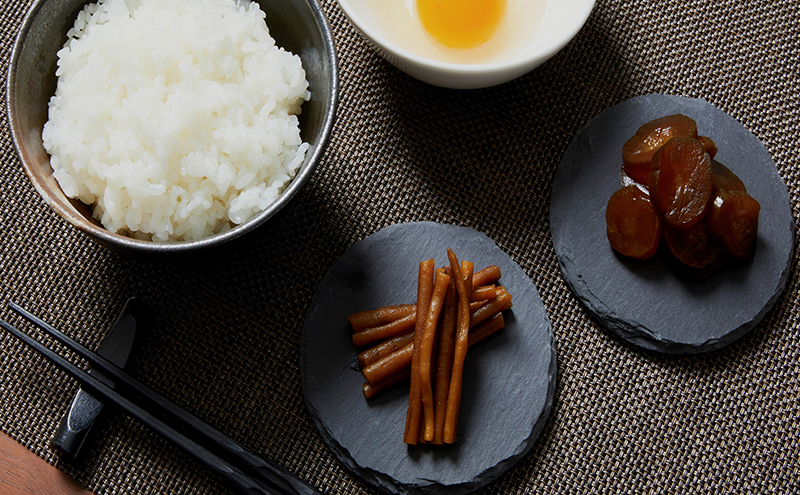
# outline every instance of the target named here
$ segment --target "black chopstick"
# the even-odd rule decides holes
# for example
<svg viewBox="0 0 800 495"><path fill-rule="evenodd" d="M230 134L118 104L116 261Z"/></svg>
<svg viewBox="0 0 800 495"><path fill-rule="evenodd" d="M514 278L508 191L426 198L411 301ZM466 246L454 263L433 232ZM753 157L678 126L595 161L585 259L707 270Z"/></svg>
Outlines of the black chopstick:
<svg viewBox="0 0 800 495"><path fill-rule="evenodd" d="M100 356L92 352L14 303L9 303L9 307L56 339L100 370L118 385L124 385L147 399L177 422L191 429L212 447L213 453L161 421L117 392L6 322L0 319L0 325L21 340L42 354L77 379L98 396L115 404L136 419L152 428L187 451L243 492L257 494L265 493L280 495L308 495L321 493L279 466L257 455L226 435L205 423L140 382Z"/></svg>
<svg viewBox="0 0 800 495"><path fill-rule="evenodd" d="M170 427L120 395L92 376L70 363L60 356L3 320L0 320L0 326L43 355L75 378L92 393L106 400L115 404L130 415L188 452L235 487L241 489L243 493L264 494L269 494L273 493L254 480Z"/></svg>
<svg viewBox="0 0 800 495"><path fill-rule="evenodd" d="M132 377L106 359L92 352L13 302L9 302L9 307L40 328L100 370L117 384L122 384L149 400L165 413L195 431L213 445L213 452L221 452L243 469L253 476L264 478L278 489L289 494L316 494L320 493L279 466L259 456L218 430L205 423L198 418Z"/></svg>

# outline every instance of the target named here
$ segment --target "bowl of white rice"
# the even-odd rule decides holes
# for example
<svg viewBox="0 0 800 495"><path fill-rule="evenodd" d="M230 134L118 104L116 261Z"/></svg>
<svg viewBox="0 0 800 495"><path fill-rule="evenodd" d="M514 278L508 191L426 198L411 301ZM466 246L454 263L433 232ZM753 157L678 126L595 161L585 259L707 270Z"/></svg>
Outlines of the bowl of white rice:
<svg viewBox="0 0 800 495"><path fill-rule="evenodd" d="M330 27L316 0L99 0L36 0L25 18L12 53L7 82L7 106L12 137L24 169L37 191L60 216L101 244L115 251L142 254L185 253L205 250L249 234L283 208L310 177L329 140L335 116L338 91L337 63Z"/></svg>

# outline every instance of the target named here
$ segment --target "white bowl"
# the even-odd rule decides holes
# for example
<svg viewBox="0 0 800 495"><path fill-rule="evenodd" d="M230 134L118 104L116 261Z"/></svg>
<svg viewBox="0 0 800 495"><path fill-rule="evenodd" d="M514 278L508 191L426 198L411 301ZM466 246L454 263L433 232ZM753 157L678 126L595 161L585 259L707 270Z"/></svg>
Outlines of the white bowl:
<svg viewBox="0 0 800 495"><path fill-rule="evenodd" d="M373 10L378 3L374 0L338 0L339 5L352 24L383 58L402 71L421 81L438 86L456 89L473 89L493 86L509 81L527 73L547 60L564 47L577 33L585 23L596 0L540 0L545 2L544 11L535 34L513 46L513 51L500 61L469 63L443 62L414 52L402 36L392 35L373 14ZM517 17L514 21L528 23L528 19ZM539 19L530 19L532 25ZM406 0L407 4L416 0ZM509 19L514 15L509 11ZM523 0L530 3L536 0ZM394 0L402 4L403 0Z"/></svg>

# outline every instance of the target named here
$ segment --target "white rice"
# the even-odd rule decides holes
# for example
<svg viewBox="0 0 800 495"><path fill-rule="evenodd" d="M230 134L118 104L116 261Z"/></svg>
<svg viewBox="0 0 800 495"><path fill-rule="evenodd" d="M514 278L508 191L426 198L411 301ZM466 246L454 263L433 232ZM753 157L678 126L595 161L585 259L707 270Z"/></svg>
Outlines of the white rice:
<svg viewBox="0 0 800 495"><path fill-rule="evenodd" d="M81 11L59 56L57 90L49 105L49 120L44 127L43 139L55 176L65 194L94 206L94 216L110 231L161 242L200 239L241 224L274 202L302 165L308 145L301 141L297 118L303 101L309 99L308 84L299 58L275 46L264 20L265 16L255 2L236 0L101 0Z"/></svg>

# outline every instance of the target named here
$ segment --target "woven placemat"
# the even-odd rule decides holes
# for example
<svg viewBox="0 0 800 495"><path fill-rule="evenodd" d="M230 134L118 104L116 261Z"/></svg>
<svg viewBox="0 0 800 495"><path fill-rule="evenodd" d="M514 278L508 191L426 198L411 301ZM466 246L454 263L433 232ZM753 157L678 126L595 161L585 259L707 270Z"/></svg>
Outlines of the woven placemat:
<svg viewBox="0 0 800 495"><path fill-rule="evenodd" d="M131 369L136 376L224 431L305 478L329 494L371 493L371 489L347 473L322 443L304 408L298 362L298 335L311 294L328 267L353 243L392 223L425 220L464 225L486 233L526 271L538 287L554 328L560 369L554 410L541 438L527 457L481 492L490 493L800 493L800 356L797 249L786 291L762 323L744 339L722 350L700 356L674 357L645 353L618 341L589 319L562 279L549 234L548 203L555 167L570 140L597 112L631 97L654 92L704 98L736 118L764 142L788 186L795 218L798 212L800 137L800 14L793 0L748 2L705 0L599 0L585 27L562 52L527 76L495 88L465 92L440 89L415 81L387 64L361 40L333 0L322 2L333 28L340 61L342 90L338 118L328 150L311 181L281 214L262 229L259 236L212 258L171 265L150 264L121 257L97 246L50 211L25 178L10 140L5 113L0 118L0 317L22 324L4 305L14 300L91 347L99 344L127 297L138 296L153 308L160 323ZM98 494L209 494L226 492L191 459L124 415L112 415L83 463L68 464L48 445L77 385L5 333L0 333L0 428ZM0 8L0 61L5 75L13 39L30 2L5 0Z"/></svg>

